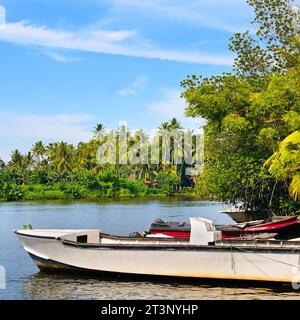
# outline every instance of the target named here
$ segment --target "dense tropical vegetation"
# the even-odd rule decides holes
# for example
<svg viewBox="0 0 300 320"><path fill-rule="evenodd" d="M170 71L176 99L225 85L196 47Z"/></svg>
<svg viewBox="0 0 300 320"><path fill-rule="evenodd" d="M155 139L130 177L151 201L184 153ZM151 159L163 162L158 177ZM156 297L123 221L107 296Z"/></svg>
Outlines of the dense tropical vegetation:
<svg viewBox="0 0 300 320"><path fill-rule="evenodd" d="M185 192L194 184L190 177L185 175L185 163L179 164L175 163L174 144L173 138L169 139L171 158L169 163L163 163L161 156L157 164L152 164L151 157L146 163L130 161L134 154L140 151L132 152L132 147L143 135L145 145L149 145L149 138L145 132L141 131L133 133L127 132L128 148L125 153L126 162L122 164L118 156L114 164L98 162L97 152L102 143L106 142L108 136L113 134L118 137L118 132L106 133L103 124L97 124L93 132L93 138L87 143L80 142L77 146L63 142L57 142L46 145L41 141L36 142L28 153L23 154L18 150L13 151L7 164L0 162L0 199L13 200L25 199L29 200L46 199L60 199L114 197L149 196L156 196L171 195L178 191ZM182 126L177 119L173 119L168 122L164 122L158 129L170 131L176 129L181 130ZM185 185L187 189L183 190Z"/></svg>
<svg viewBox="0 0 300 320"><path fill-rule="evenodd" d="M164 164L160 159L156 164L152 162L131 164L117 159L115 164L101 164L97 159L97 150L105 138L105 127L98 123L93 132L93 139L85 143L80 143L76 146L63 142L51 143L45 146L42 141L37 142L27 154L22 154L17 150L13 151L10 161L6 164L0 160L0 198L9 200L30 199L88 198L107 197L162 195L169 195L182 190L186 186L202 198L219 200L232 203L242 201L250 212L258 209L267 214L287 214L300 211L300 11L293 0L246 0L254 10L255 16L253 23L257 31L254 35L248 31L236 34L231 38L229 47L235 54L234 68L232 72L206 78L194 75L188 77L181 83L183 90L182 96L187 102L186 117L200 117L206 120L205 131L205 160L202 173L197 177L186 176L184 169L188 166L184 161L180 164L175 163L174 140L170 140L171 160L170 164ZM158 130L182 130L181 124L175 119L162 123ZM142 131L134 134L128 133L131 146L143 136L147 140L147 134ZM126 151L123 156L129 159L134 155ZM118 137L119 131L114 133Z"/></svg>
<svg viewBox="0 0 300 320"><path fill-rule="evenodd" d="M205 197L231 202L243 201L250 212L258 208L268 213L281 214L295 212L300 209L300 44L300 11L292 0L247 0L248 4L255 9L255 18L253 23L257 29L256 35L251 35L249 31L236 34L230 41L230 49L236 53L235 63L233 72L207 78L192 75L182 82L183 96L187 100L186 116L206 118L205 135L205 158L204 172L198 180L197 187L198 193Z"/></svg>

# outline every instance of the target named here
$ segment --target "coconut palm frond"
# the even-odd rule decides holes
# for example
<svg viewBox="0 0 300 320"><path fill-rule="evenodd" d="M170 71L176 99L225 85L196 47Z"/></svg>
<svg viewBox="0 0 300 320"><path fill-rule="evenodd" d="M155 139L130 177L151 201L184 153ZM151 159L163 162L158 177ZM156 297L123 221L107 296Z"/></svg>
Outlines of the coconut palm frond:
<svg viewBox="0 0 300 320"><path fill-rule="evenodd" d="M275 152L273 155L266 160L263 166L265 167L269 167L273 162L274 160L278 158L279 154L279 152Z"/></svg>
<svg viewBox="0 0 300 320"><path fill-rule="evenodd" d="M294 176L292 181L289 187L289 192L291 196L295 201L300 200L300 173Z"/></svg>
<svg viewBox="0 0 300 320"><path fill-rule="evenodd" d="M300 132L299 130L294 132L284 139L280 144L279 148L279 152L285 151L283 150L290 144L300 144Z"/></svg>

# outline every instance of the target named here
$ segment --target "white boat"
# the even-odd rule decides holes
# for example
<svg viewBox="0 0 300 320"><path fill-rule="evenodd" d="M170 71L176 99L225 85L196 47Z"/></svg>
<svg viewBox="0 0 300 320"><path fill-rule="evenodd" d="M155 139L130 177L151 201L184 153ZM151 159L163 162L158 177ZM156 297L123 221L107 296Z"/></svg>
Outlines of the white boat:
<svg viewBox="0 0 300 320"><path fill-rule="evenodd" d="M222 209L224 210L218 211L221 213L244 213L246 212L245 207L243 203L239 202L232 206L227 208Z"/></svg>
<svg viewBox="0 0 300 320"><path fill-rule="evenodd" d="M300 268L300 243L295 241L259 240L221 240L221 233L215 230L212 221L196 217L190 219L191 225L191 234L190 239L179 239L157 235L151 237L147 236L142 238L121 237L105 234L97 230L19 230L15 231L22 243L24 248L30 255L38 267L42 270L73 272L92 272L107 273L117 275L129 275L160 276L194 278L250 280L284 282L290 282L298 276L297 272Z"/></svg>
<svg viewBox="0 0 300 320"><path fill-rule="evenodd" d="M239 202L229 207L224 208L224 209L219 211L219 213L221 213L229 215L232 219L238 223L241 223L247 221L249 218L246 213L245 207L243 203L241 202ZM253 217L253 214L252 215Z"/></svg>

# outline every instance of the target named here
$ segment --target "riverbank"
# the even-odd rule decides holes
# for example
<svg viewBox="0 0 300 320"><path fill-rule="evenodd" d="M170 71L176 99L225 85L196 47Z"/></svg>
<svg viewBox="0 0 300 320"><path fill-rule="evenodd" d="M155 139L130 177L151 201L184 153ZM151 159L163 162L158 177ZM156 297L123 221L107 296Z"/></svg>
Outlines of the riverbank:
<svg viewBox="0 0 300 320"><path fill-rule="evenodd" d="M183 189L181 193L176 192L176 193L169 189L148 187L139 181L134 181L128 182L121 184L116 184L110 183L104 186L90 187L72 183L56 183L43 185L39 184L18 186L9 194L7 198L1 198L0 202L13 201L24 201L28 200L32 201L37 200L70 200L83 199L87 200L116 198L118 199L139 197L140 198L161 198L173 196L196 196L192 189Z"/></svg>

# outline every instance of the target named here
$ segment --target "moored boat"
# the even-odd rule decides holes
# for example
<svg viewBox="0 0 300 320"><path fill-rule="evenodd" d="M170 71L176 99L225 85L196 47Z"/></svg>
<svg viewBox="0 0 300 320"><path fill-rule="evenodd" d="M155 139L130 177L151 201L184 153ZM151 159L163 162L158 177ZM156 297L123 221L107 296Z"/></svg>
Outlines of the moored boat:
<svg viewBox="0 0 300 320"><path fill-rule="evenodd" d="M297 215L278 220L272 221L257 220L248 222L229 225L217 225L215 226L217 230L221 231L222 239L241 238L252 236L256 236L260 234L271 233L276 233L276 239L287 240L295 238L300 237L300 224ZM150 234L165 234L172 237L185 238L190 238L190 224L186 223L174 222L166 222L158 218L150 227Z"/></svg>
<svg viewBox="0 0 300 320"><path fill-rule="evenodd" d="M159 218L160 219L157 219L151 224L150 229L150 234L155 235L164 234L172 237L179 238L187 238L187 240L190 236L191 227L189 223L185 222L182 223L173 221L169 222L165 222L165 221Z"/></svg>
<svg viewBox="0 0 300 320"><path fill-rule="evenodd" d="M19 230L15 232L21 241L25 250L29 253L35 263L41 270L60 271L92 272L107 273L117 275L134 275L176 277L270 281L283 282L291 282L297 275L297 271L300 266L300 243L296 241L260 240L222 240L220 231L215 230L212 221L197 217L190 219L191 231L189 239L182 239L170 237L163 235L148 235L136 238L116 236L105 234L97 230Z"/></svg>
<svg viewBox="0 0 300 320"><path fill-rule="evenodd" d="M246 213L246 211L244 203L240 202L239 202L234 205L230 207L226 208L225 208L222 210L218 212L222 213Z"/></svg>

